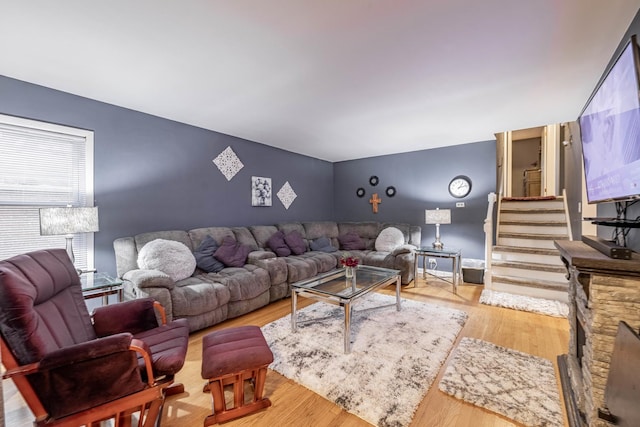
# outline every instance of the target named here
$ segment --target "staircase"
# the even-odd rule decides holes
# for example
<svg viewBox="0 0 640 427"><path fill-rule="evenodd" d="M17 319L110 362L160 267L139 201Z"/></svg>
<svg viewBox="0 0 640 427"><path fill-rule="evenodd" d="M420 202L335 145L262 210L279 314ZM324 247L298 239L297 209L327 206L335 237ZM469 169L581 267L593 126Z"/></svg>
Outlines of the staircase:
<svg viewBox="0 0 640 427"><path fill-rule="evenodd" d="M568 302L568 281L565 276L566 270L554 245L554 240L568 240L570 238L563 197L552 200L537 200L515 201L503 199L500 204L497 228L497 245L493 247L491 260L491 290L567 302Z"/></svg>

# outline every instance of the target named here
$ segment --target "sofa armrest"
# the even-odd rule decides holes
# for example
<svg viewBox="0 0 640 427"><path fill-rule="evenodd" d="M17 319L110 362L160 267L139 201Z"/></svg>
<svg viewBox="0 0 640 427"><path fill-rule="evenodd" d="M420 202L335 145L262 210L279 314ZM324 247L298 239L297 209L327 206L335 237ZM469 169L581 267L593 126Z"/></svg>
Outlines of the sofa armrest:
<svg viewBox="0 0 640 427"><path fill-rule="evenodd" d="M145 270L137 269L135 270L131 270L125 273L122 278L127 281L131 282L136 288L161 287L171 289L175 286L174 281L166 274L158 270Z"/></svg>
<svg viewBox="0 0 640 427"><path fill-rule="evenodd" d="M274 256L260 259L253 259L249 258L248 263L267 270L269 274L271 285L277 285L286 282L288 277L288 269L284 257L276 257L275 254L264 250L263 252L272 254Z"/></svg>
<svg viewBox="0 0 640 427"><path fill-rule="evenodd" d="M156 315L155 302L152 298L143 298L110 305L98 307L93 311L92 318L96 335L102 337L125 332L135 334L155 328L159 325Z"/></svg>
<svg viewBox="0 0 640 427"><path fill-rule="evenodd" d="M391 255L396 256L400 254L407 253L411 253L415 251L417 249L416 246L409 244L405 244L397 247L391 252Z"/></svg>

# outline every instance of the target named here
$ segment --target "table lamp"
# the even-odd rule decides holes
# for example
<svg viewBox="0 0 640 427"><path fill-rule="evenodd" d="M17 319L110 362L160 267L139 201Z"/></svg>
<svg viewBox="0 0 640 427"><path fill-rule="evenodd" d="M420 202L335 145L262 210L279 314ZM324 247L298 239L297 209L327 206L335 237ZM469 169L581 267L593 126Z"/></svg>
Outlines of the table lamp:
<svg viewBox="0 0 640 427"><path fill-rule="evenodd" d="M39 208L40 222L40 235L65 235L66 241L66 250L73 264L75 260L72 246L73 234L85 232L95 232L99 231L98 224L98 207L53 207L51 208Z"/></svg>
<svg viewBox="0 0 640 427"><path fill-rule="evenodd" d="M440 239L440 233L439 228L441 224L451 224L451 213L450 209L441 209L437 208L433 210L425 210L425 224L435 224L436 228L435 240L432 245L435 249L441 250L444 246Z"/></svg>

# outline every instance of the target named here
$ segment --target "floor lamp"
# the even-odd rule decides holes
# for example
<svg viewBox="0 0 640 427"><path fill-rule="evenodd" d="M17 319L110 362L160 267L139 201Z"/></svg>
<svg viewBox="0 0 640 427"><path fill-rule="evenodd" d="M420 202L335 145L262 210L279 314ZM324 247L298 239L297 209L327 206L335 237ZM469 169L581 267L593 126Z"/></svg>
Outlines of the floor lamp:
<svg viewBox="0 0 640 427"><path fill-rule="evenodd" d="M436 230L435 240L432 245L434 249L442 250L444 246L440 239L440 231L439 229L441 224L451 224L451 213L450 209L441 209L437 208L433 210L425 210L425 224L435 224Z"/></svg>
<svg viewBox="0 0 640 427"><path fill-rule="evenodd" d="M42 208L39 210L40 218L40 235L65 235L66 241L66 250L73 264L75 260L73 250L72 242L74 233L95 232L99 231L98 224L98 207L54 207L52 208Z"/></svg>

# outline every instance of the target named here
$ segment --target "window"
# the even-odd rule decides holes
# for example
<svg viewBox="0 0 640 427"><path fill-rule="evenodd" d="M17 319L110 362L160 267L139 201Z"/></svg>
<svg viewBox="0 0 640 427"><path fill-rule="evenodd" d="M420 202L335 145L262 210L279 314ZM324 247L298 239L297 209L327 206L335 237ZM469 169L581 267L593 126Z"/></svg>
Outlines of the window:
<svg viewBox="0 0 640 427"><path fill-rule="evenodd" d="M0 114L0 260L33 250L65 246L65 236L40 236L39 217L39 208L55 206L93 206L93 132L84 130L13 117ZM93 233L80 233L74 236L73 245L77 268L88 269L94 266Z"/></svg>

